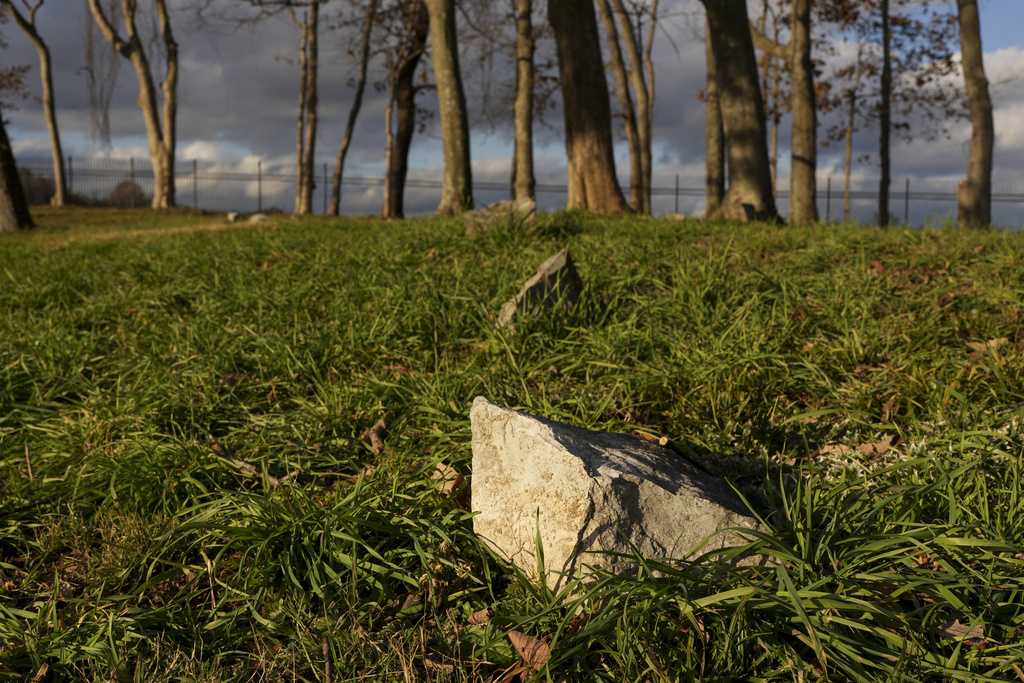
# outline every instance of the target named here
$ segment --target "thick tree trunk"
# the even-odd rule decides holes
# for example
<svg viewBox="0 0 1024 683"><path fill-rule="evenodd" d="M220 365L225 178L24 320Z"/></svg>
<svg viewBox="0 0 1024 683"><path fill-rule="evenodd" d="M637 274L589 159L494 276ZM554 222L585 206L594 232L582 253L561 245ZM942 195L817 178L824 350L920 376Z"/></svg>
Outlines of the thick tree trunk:
<svg viewBox="0 0 1024 683"><path fill-rule="evenodd" d="M370 52L372 35L380 0L370 0L361 33L357 82L345 129L336 158L335 170L332 179L329 214L335 216L339 215L341 202L342 183L345 163L357 120L360 113L367 80L368 64L370 60Z"/></svg>
<svg viewBox="0 0 1024 683"><path fill-rule="evenodd" d="M796 224L816 223L818 219L816 198L817 144L817 108L814 81L814 66L812 60L811 21L811 10L812 0L793 0L791 25L792 73L792 148L790 182L790 222Z"/></svg>
<svg viewBox="0 0 1024 683"><path fill-rule="evenodd" d="M533 141L534 91L534 63L535 43L532 24L532 0L515 0L516 38L516 76L514 113L515 123L515 135L513 173L513 199L517 201L536 200L536 185L534 165Z"/></svg>
<svg viewBox="0 0 1024 683"><path fill-rule="evenodd" d="M135 72L139 90L137 102L145 123L150 158L154 176L152 208L169 208L175 205L175 187L174 164L176 141L177 84L178 76L178 53L165 0L153 0L159 21L160 36L166 53L166 73L162 84L163 106L163 121L158 108L157 94L149 63L136 23L136 2L124 0L122 10L127 39L122 38L107 18L98 0L88 0L90 12L103 35L123 57L129 60Z"/></svg>
<svg viewBox="0 0 1024 683"><path fill-rule="evenodd" d="M305 52L303 61L305 68L303 82L304 94L304 122L302 126L301 165L299 192L296 197L295 214L306 215L313 213L313 197L315 186L315 154L318 123L318 45L319 23L319 0L310 4L304 27L305 36L304 40Z"/></svg>
<svg viewBox="0 0 1024 683"><path fill-rule="evenodd" d="M778 217L772 189L766 137L765 110L759 83L758 71L745 0L704 0L718 72L719 95L727 144L729 187L717 217L735 220L763 219L775 221Z"/></svg>
<svg viewBox="0 0 1024 683"><path fill-rule="evenodd" d="M706 66L705 111L706 182L705 199L705 216L711 216L718 213L726 192L725 171L725 140L718 88L716 62L711 44L710 29L706 27Z"/></svg>
<svg viewBox="0 0 1024 683"><path fill-rule="evenodd" d="M444 163L442 194L438 210L440 214L456 214L473 208L473 195L468 118L459 62L455 10L455 0L425 0L428 9L430 28L431 49L440 117Z"/></svg>
<svg viewBox="0 0 1024 683"><path fill-rule="evenodd" d="M618 29L607 0L598 0L597 5L600 12L607 39L611 69L616 96L619 101L630 161L630 205L636 211L642 211L644 203L643 170L641 155L641 145L638 132L637 115L623 58Z"/></svg>
<svg viewBox="0 0 1024 683"><path fill-rule="evenodd" d="M0 112L0 232L6 232L30 228L34 226L17 169L13 151L6 130L2 112Z"/></svg>
<svg viewBox="0 0 1024 683"><path fill-rule="evenodd" d="M958 0L961 52L966 94L971 118L972 132L966 178L961 188L958 215L961 225L977 226L991 225L991 182L994 147L994 131L993 108L984 66L978 0Z"/></svg>
<svg viewBox="0 0 1024 683"><path fill-rule="evenodd" d="M52 207L63 207L66 202L66 181L63 151L56 114L51 55L49 47L38 32L35 21L36 15L35 10L30 9L27 18L11 0L4 0L0 6L5 7L23 32L34 45L38 52L43 113L50 139L54 185L54 193L50 201Z"/></svg>
<svg viewBox="0 0 1024 683"><path fill-rule="evenodd" d="M881 0L880 10L881 14L883 60L881 78L880 107L880 173L878 219L879 225L886 226L890 223L889 194L891 182L891 109L892 87L891 32L890 0Z"/></svg>
<svg viewBox="0 0 1024 683"><path fill-rule="evenodd" d="M622 0L611 0L619 26L619 32L625 45L626 57L629 63L628 75L635 107L635 119L637 132L640 172L640 203L633 203L636 210L646 214L651 214L651 201L652 139L651 135L653 98L644 71L644 58L636 32ZM656 22L657 2L652 7L652 20ZM651 49L657 25L651 25Z"/></svg>
<svg viewBox="0 0 1024 683"><path fill-rule="evenodd" d="M622 213L628 208L616 175L611 132L611 117L608 91L604 73L593 0L558 0L548 4L549 22L555 34L561 80L568 165L568 208L580 208L602 213Z"/></svg>

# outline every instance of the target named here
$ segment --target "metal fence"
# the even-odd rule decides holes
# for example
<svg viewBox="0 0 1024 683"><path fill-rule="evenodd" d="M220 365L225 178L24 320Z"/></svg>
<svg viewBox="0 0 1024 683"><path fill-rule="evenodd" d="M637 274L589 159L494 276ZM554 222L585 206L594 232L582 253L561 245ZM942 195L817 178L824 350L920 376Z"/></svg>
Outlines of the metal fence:
<svg viewBox="0 0 1024 683"><path fill-rule="evenodd" d="M211 210L263 211L272 208L288 209L293 203L297 177L293 169L283 165L271 165L255 158L240 161L178 160L175 170L178 205ZM125 207L146 207L152 194L153 174L148 160L136 159L67 157L65 166L71 200L79 204ZM915 177L898 180L890 196L892 221L913 225L951 220L956 214L956 181L946 178ZM656 178L652 192L654 213L696 213L703 208L704 178L676 176ZM344 212L365 214L378 212L383 201L384 178L352 174L343 179ZM21 158L18 165L31 203L42 204L48 201L54 185L50 159ZM436 204L442 181L412 173L406 183L406 206L409 214L430 212ZM1016 229L1024 224L1024 192L997 191L993 195L994 223ZM861 180L849 195L855 221L874 222L878 198L877 181ZM830 176L818 185L819 214L828 222L843 219L843 191ZM508 198L510 182L479 178L473 183L476 200L481 205ZM541 183L537 185L538 201L542 208L551 209L564 205L567 189L563 184ZM327 164L317 164L314 210L327 212L331 171ZM781 189L775 195L783 214L788 208L788 191ZM780 179L779 188L789 187L787 179Z"/></svg>

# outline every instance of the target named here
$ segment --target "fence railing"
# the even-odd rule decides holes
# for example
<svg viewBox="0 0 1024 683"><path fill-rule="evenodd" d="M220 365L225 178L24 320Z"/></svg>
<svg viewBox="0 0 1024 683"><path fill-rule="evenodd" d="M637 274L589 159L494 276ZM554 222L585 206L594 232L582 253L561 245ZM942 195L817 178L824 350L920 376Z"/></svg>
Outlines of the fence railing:
<svg viewBox="0 0 1024 683"><path fill-rule="evenodd" d="M259 160L238 162L179 160L175 166L177 204L201 209L262 211L272 206L287 208L293 200L298 175L281 165L271 166ZM126 207L146 207L152 194L153 173L148 160L68 157L65 164L69 195L76 203ZM934 207L939 206L949 214L955 209L957 199L954 182L948 179L919 177L902 179L889 194L892 216L912 225L915 215L935 220ZM651 191L656 213L690 213L703 205L704 189L703 178L675 176L671 185L655 185ZM347 210L365 214L380 209L385 178L347 174L342 185ZM30 203L47 203L53 191L52 166L48 159L26 158L18 161ZM405 181L410 213L417 213L417 197L427 212L442 186L441 180L412 176ZM843 192L830 176L818 185L819 214L827 221L842 219ZM1002 206L1003 225L1024 225L1024 193L996 192L992 196L994 207ZM863 180L848 194L856 218L872 220L879 193ZM509 197L510 182L478 178L473 184L478 203L488 203ZM327 164L320 164L315 175L315 209L327 212L331 172ZM553 209L568 192L565 184L541 183L536 187L541 205ZM775 197L783 210L788 203L788 182L781 181Z"/></svg>

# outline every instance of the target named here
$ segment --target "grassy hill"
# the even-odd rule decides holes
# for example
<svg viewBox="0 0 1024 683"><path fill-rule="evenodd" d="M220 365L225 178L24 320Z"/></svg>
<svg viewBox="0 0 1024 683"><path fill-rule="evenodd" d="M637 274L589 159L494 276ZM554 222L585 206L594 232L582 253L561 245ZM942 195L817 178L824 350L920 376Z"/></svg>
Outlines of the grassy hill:
<svg viewBox="0 0 1024 683"><path fill-rule="evenodd" d="M644 219L600 220L566 214L548 217L532 237L504 231L469 242L456 221L287 220L240 226L195 213L40 211L41 230L0 240L0 677L30 677L46 666L50 679L486 680L527 672L506 633L515 630L551 646L539 680L609 680L1024 680L1024 236L1005 233L829 227L732 226ZM771 529L746 550L771 558L767 565L723 569L711 559L656 567L637 577L604 577L556 596L512 570L474 538L470 512L435 479L439 466L470 476L468 407L476 395L585 427L666 435L678 451L724 463L758 490L750 503ZM512 334L493 325L500 306L544 258L570 245L587 289L572 313L527 316ZM361 435L382 416L388 421L385 452L375 455Z"/></svg>

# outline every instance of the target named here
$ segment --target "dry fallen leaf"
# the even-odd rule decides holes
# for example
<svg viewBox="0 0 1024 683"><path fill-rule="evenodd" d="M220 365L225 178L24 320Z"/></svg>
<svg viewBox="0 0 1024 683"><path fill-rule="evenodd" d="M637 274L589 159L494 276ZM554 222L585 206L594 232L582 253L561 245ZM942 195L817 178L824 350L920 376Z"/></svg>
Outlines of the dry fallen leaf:
<svg viewBox="0 0 1024 683"><path fill-rule="evenodd" d="M1005 337L993 339L985 341L978 341L968 342L967 345L970 350L970 357L976 357L990 351L995 351L1009 343L1009 339Z"/></svg>
<svg viewBox="0 0 1024 683"><path fill-rule="evenodd" d="M816 342L812 341L807 341L802 347L802 353L808 353L813 350L816 346Z"/></svg>
<svg viewBox="0 0 1024 683"><path fill-rule="evenodd" d="M450 494L462 485L464 478L457 470L443 462L439 462L436 466L431 478L435 481L440 483L440 490L445 495L452 495Z"/></svg>
<svg viewBox="0 0 1024 683"><path fill-rule="evenodd" d="M971 625L962 623L957 619L944 625L941 631L942 635L948 638L960 640L980 640L985 638L983 627L980 625L969 626Z"/></svg>
<svg viewBox="0 0 1024 683"><path fill-rule="evenodd" d="M872 457L879 457L889 451L898 441L898 436L888 436L876 442L865 443L861 444L856 448L859 452Z"/></svg>
<svg viewBox="0 0 1024 683"><path fill-rule="evenodd" d="M493 615L491 608L485 608L472 613L467 620L470 625L483 625L489 623Z"/></svg>
<svg viewBox="0 0 1024 683"><path fill-rule="evenodd" d="M868 269L876 275L882 275L886 272L886 268L882 262L878 260L873 260L870 264Z"/></svg>
<svg viewBox="0 0 1024 683"><path fill-rule="evenodd" d="M372 452L376 455L380 455L385 450L384 438L387 432L386 419L382 417L371 427L366 430L362 435L363 439L368 441Z"/></svg>
<svg viewBox="0 0 1024 683"><path fill-rule="evenodd" d="M456 669L453 664L435 661L429 658L424 658L424 667L429 670L439 672L439 673L450 674Z"/></svg>
<svg viewBox="0 0 1024 683"><path fill-rule="evenodd" d="M547 663L551 655L550 646L544 641L512 629L507 635L513 647L530 673L535 673L541 670Z"/></svg>

